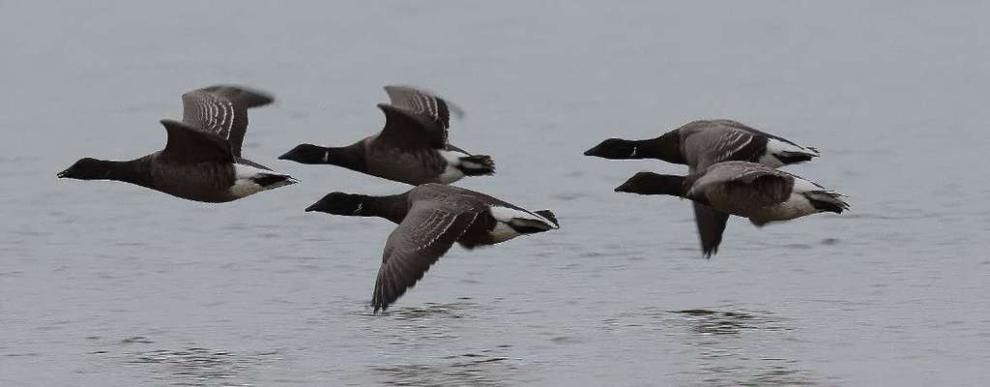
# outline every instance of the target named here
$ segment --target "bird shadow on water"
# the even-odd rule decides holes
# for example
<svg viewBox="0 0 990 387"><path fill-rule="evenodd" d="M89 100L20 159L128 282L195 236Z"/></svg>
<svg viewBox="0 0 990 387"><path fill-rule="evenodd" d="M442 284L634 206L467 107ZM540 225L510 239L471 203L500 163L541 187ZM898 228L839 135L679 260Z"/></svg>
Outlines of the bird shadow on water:
<svg viewBox="0 0 990 387"><path fill-rule="evenodd" d="M128 350L117 353L117 347L129 348L136 346L147 347L155 344L152 340L143 336L136 336L121 340L114 346L91 353L149 371L152 379L149 383L157 385L182 386L243 386L254 385L250 382L253 371L262 368L266 365L282 359L281 355L276 351L245 354L239 354L227 351L193 346L181 349Z"/></svg>
<svg viewBox="0 0 990 387"><path fill-rule="evenodd" d="M405 364L371 367L372 372L380 376L382 385L397 386L487 386L493 387L514 384L506 380L506 376L517 373L517 368L509 357L497 356L500 349L485 350L480 353L468 353L443 357L431 363Z"/></svg>
<svg viewBox="0 0 990 387"><path fill-rule="evenodd" d="M473 303L470 298L464 297L453 303L427 303L421 307L400 307L387 312L387 315L397 320L413 320L438 318L451 319L459 319L465 317L465 313L470 309L477 307L477 304Z"/></svg>
<svg viewBox="0 0 990 387"><path fill-rule="evenodd" d="M679 344L685 367L678 373L687 385L789 385L817 385L826 384L814 371L803 368L798 360L786 358L788 343L800 342L786 319L764 311L719 310L705 309L663 310L648 308L639 313L624 313L604 321L608 330L646 330L666 336Z"/></svg>
<svg viewBox="0 0 990 387"><path fill-rule="evenodd" d="M391 308L386 311L376 315L369 311L361 314L369 324L365 325L368 333L378 337L390 345L406 347L430 346L458 339L457 330L462 320L470 320L480 306L464 296L453 303L426 303L422 306L402 306Z"/></svg>
<svg viewBox="0 0 990 387"><path fill-rule="evenodd" d="M511 350L511 345L501 344L490 348L444 356L415 357L414 361L404 358L394 364L369 366L369 371L385 386L500 386L514 384L507 381L507 377L518 374L517 361L506 354ZM374 329L387 338L388 345L401 347L405 351L427 348L443 348L445 343L459 342L459 321L472 320L485 308L466 296L451 303L429 303L416 307L397 307L377 317L387 319L389 324Z"/></svg>

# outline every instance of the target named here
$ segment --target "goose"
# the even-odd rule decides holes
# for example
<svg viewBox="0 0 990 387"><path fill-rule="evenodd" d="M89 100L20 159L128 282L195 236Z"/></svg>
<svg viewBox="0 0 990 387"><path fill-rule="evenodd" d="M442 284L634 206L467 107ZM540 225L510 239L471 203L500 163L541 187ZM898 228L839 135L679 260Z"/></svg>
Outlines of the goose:
<svg viewBox="0 0 990 387"><path fill-rule="evenodd" d="M259 192L297 183L291 176L273 171L264 166L241 157L241 149L247 126L247 109L272 103L273 98L265 93L238 86L216 85L188 92L182 95L184 109L182 121L164 119L160 121L167 131L167 141L164 149L136 159L127 161L111 161L83 157L68 168L57 174L57 178L67 178L83 180L113 180L134 184L186 199L205 202L228 202Z"/></svg>
<svg viewBox="0 0 990 387"><path fill-rule="evenodd" d="M538 233L560 228L556 217L550 210L530 211L482 193L447 185L428 183L414 188L402 194L387 196L373 196L335 192L328 194L305 210L345 216L380 217L399 225L388 237L383 254L383 261L378 273L371 302L375 312L384 311L418 281L433 264L450 249L455 242L467 249L500 243L525 234Z"/></svg>
<svg viewBox="0 0 990 387"><path fill-rule="evenodd" d="M689 166L689 175L704 170L713 164L724 161L747 161L759 163L772 168L809 161L821 155L816 148L799 145L791 141L753 128L733 120L718 119L693 121L653 139L642 140L608 139L585 152L585 155L613 159L639 159L652 158ZM717 253L729 215L694 202L695 219L703 254L707 259Z"/></svg>
<svg viewBox="0 0 990 387"><path fill-rule="evenodd" d="M491 157L486 155L474 155L448 143L448 131L451 112L463 116L461 111L441 98L422 90L405 86L385 86L385 90L391 103L377 105L384 113L387 122L380 133L367 137L351 145L342 147L327 147L310 144L300 144L278 158L306 164L331 164L390 180L416 185L431 183L449 184L468 176L494 175L495 166Z"/></svg>
<svg viewBox="0 0 990 387"><path fill-rule="evenodd" d="M725 213L747 218L755 225L760 227L771 222L785 221L822 212L831 212L839 214L850 208L842 199L843 195L801 177L757 163L738 161L728 161L714 164L701 173L684 176L658 174L650 172L639 172L614 190L616 191L648 195L670 195L685 198Z"/></svg>

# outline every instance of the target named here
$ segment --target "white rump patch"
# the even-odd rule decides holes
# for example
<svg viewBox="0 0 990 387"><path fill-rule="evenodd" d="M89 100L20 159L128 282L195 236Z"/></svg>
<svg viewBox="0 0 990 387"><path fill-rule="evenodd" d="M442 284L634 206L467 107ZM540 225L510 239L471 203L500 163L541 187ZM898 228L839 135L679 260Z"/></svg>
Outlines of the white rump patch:
<svg viewBox="0 0 990 387"><path fill-rule="evenodd" d="M792 192L795 193L801 193L813 191L824 191L824 188L814 183L799 177L794 176L794 184Z"/></svg>
<svg viewBox="0 0 990 387"><path fill-rule="evenodd" d="M794 190L787 201L786 201L778 205L779 209L777 211L781 213L785 219L792 219L803 216L813 214L818 212L811 203L809 199L802 194Z"/></svg>

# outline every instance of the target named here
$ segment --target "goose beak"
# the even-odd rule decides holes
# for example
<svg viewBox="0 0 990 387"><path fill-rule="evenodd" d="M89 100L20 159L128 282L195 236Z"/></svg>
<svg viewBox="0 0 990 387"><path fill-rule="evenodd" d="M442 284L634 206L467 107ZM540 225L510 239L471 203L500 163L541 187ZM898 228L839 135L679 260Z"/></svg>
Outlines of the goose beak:
<svg viewBox="0 0 990 387"><path fill-rule="evenodd" d="M314 205L311 205L305 209L305 212L311 212L316 211L318 210L317 206L318 208L317 204L312 204Z"/></svg>
<svg viewBox="0 0 990 387"><path fill-rule="evenodd" d="M69 171L68 169L66 170L64 170L56 174L57 178L64 178L68 175Z"/></svg>
<svg viewBox="0 0 990 387"><path fill-rule="evenodd" d="M631 188L628 183L625 183L619 186L614 189L614 192L631 192L630 189Z"/></svg>

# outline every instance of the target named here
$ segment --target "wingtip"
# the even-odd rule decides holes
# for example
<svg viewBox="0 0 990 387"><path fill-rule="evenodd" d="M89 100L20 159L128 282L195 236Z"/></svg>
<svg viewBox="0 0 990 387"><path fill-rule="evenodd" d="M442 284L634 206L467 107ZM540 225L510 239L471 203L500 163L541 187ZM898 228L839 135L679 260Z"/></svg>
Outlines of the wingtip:
<svg viewBox="0 0 990 387"><path fill-rule="evenodd" d="M398 85L394 84L384 86L383 89L388 93L402 89L407 89L422 93L441 100L447 105L448 111L458 119L465 119L465 113L462 108L445 97L440 96L440 95L432 90L425 88L409 85Z"/></svg>
<svg viewBox="0 0 990 387"><path fill-rule="evenodd" d="M373 315L379 315L379 311L383 316L387 310L389 304L385 304L377 301L378 300L373 300L372 303L373 311Z"/></svg>
<svg viewBox="0 0 990 387"><path fill-rule="evenodd" d="M166 118L160 120L160 122L164 127L169 128L181 128L193 130L196 130L196 128L188 123L184 121Z"/></svg>
<svg viewBox="0 0 990 387"><path fill-rule="evenodd" d="M252 87L234 84L218 84L201 89L203 90L224 95L228 98L239 99L249 107L247 108L264 106L273 103L275 100L274 94Z"/></svg>

